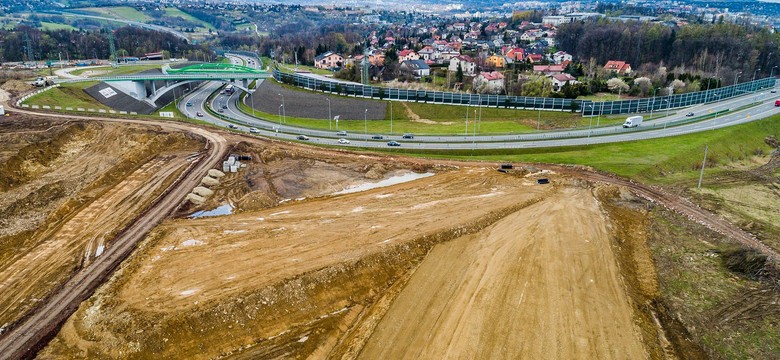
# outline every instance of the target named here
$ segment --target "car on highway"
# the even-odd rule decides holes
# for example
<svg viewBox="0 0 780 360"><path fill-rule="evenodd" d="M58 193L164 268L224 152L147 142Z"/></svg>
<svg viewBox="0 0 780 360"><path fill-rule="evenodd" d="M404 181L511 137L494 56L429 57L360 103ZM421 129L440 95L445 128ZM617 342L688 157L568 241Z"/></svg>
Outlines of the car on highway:
<svg viewBox="0 0 780 360"><path fill-rule="evenodd" d="M201 112L196 112L196 116L198 117L202 117L205 115Z"/></svg>
<svg viewBox="0 0 780 360"><path fill-rule="evenodd" d="M254 134L258 134L260 133L259 129L258 129L254 127L253 127L249 129L249 132Z"/></svg>
<svg viewBox="0 0 780 360"><path fill-rule="evenodd" d="M228 109L228 106L226 105L222 105L222 107L220 108L224 109Z"/></svg>
<svg viewBox="0 0 780 360"><path fill-rule="evenodd" d="M335 134L338 136L347 136L347 131L339 131Z"/></svg>
<svg viewBox="0 0 780 360"><path fill-rule="evenodd" d="M401 144L399 142L395 141L389 141L387 144L387 146L401 146Z"/></svg>
<svg viewBox="0 0 780 360"><path fill-rule="evenodd" d="M350 142L349 140L342 138L338 140L338 143L341 144L349 144Z"/></svg>
<svg viewBox="0 0 780 360"><path fill-rule="evenodd" d="M193 105L193 103L189 102L187 102L186 105L186 107L192 107Z"/></svg>
<svg viewBox="0 0 780 360"><path fill-rule="evenodd" d="M771 93L775 93L778 91L774 89L769 92Z"/></svg>
<svg viewBox="0 0 780 360"><path fill-rule="evenodd" d="M413 139L414 137L414 135L410 133L406 133L401 136L405 139Z"/></svg>
<svg viewBox="0 0 780 360"><path fill-rule="evenodd" d="M221 108L217 110L219 113L224 113L224 109L221 109Z"/></svg>
<svg viewBox="0 0 780 360"><path fill-rule="evenodd" d="M686 114L687 117L691 117L695 115L694 114L693 112L690 112Z"/></svg>
<svg viewBox="0 0 780 360"><path fill-rule="evenodd" d="M780 106L780 100L776 100L775 103L774 107L775 106L776 107Z"/></svg>
<svg viewBox="0 0 780 360"><path fill-rule="evenodd" d="M238 127L237 126L233 124L229 124L228 127L231 129L238 129Z"/></svg>
<svg viewBox="0 0 780 360"><path fill-rule="evenodd" d="M309 140L309 137L305 135L299 135L295 138L298 140Z"/></svg>
<svg viewBox="0 0 780 360"><path fill-rule="evenodd" d="M382 140L384 137L381 135L374 135L370 138L372 139L377 140Z"/></svg>

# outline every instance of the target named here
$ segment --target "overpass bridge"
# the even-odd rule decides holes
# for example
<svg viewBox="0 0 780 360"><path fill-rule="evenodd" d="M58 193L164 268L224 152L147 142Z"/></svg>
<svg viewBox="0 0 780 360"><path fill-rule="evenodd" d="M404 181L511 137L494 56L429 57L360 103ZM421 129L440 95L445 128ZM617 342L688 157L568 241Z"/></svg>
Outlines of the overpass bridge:
<svg viewBox="0 0 780 360"><path fill-rule="evenodd" d="M268 78L272 75L265 71L235 64L224 64L203 63L173 69L168 64L161 66L161 73L148 72L126 75L86 77L60 80L56 83L65 83L91 81L97 81L109 83L113 87L138 100L144 100L153 105L161 97L175 88L189 83L205 81L218 81L230 84L249 93L253 93L256 89L250 89L251 82Z"/></svg>

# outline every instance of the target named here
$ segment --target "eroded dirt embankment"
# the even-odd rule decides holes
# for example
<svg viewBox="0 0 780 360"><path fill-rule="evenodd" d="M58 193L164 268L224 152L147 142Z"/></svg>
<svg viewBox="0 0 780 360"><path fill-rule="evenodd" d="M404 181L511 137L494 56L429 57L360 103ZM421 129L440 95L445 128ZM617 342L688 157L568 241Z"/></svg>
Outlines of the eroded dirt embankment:
<svg viewBox="0 0 780 360"><path fill-rule="evenodd" d="M199 148L199 142L184 135L167 133L148 127L124 126L97 123L48 121L16 115L14 121L0 128L0 138L11 140L2 146L5 155L0 162L0 266L0 328L9 326L35 307L78 269L102 253L112 236L124 226L164 189L165 185L183 169L182 157Z"/></svg>

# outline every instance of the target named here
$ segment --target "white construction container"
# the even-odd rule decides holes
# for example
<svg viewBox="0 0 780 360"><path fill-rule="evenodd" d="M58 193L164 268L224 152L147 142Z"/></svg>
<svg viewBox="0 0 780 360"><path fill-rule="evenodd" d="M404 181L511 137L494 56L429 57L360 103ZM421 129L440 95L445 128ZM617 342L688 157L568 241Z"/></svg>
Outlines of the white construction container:
<svg viewBox="0 0 780 360"><path fill-rule="evenodd" d="M4 108L1 104L0 106L0 116L4 116L5 114Z"/></svg>

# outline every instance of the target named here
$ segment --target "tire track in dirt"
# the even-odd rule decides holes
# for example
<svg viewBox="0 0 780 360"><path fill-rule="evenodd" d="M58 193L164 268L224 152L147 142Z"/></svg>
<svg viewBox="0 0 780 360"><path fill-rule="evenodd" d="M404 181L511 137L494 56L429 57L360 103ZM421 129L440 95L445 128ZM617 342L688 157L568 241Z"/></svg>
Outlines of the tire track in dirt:
<svg viewBox="0 0 780 360"><path fill-rule="evenodd" d="M227 152L227 143L223 136L204 129L181 123L146 120L114 119L109 118L43 113L14 109L9 112L40 117L51 117L72 120L100 121L159 126L165 129L187 132L203 138L206 142L203 155L191 162L188 167L173 183L166 191L162 194L127 227L110 242L115 245L109 248L91 264L78 273L48 298L32 313L0 338L0 353L7 359L32 358L56 333L64 321L78 308L79 304L90 296L109 277L122 261L130 255L138 242L153 228L175 211L190 190L199 184L200 179L210 168L214 168Z"/></svg>

